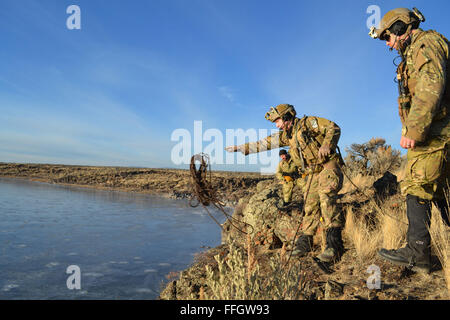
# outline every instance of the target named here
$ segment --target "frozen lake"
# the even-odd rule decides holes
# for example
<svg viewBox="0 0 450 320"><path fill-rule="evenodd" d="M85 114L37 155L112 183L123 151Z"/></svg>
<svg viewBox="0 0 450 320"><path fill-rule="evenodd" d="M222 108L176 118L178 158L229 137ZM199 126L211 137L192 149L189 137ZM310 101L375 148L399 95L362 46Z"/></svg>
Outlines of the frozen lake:
<svg viewBox="0 0 450 320"><path fill-rule="evenodd" d="M213 247L220 244L220 229L206 213L202 207L190 208L186 200L176 200L140 194L61 186L42 183L0 178L0 299L157 299L163 281L167 281L166 276L169 272L182 270L193 262L194 253L202 251L205 246ZM81 289L68 289L67 279L76 275L66 273L68 266L79 266Z"/></svg>

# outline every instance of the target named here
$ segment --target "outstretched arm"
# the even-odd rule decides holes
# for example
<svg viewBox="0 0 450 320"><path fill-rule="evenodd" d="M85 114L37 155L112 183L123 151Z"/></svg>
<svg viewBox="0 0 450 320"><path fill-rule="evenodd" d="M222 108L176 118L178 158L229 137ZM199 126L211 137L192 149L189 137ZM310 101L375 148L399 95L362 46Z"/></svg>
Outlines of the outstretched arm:
<svg viewBox="0 0 450 320"><path fill-rule="evenodd" d="M246 155L266 151L284 146L287 144L283 144L280 140L281 132L276 133L271 135L263 139L256 142L251 142L236 146L229 146L225 148L226 151L231 152L235 152L239 151Z"/></svg>

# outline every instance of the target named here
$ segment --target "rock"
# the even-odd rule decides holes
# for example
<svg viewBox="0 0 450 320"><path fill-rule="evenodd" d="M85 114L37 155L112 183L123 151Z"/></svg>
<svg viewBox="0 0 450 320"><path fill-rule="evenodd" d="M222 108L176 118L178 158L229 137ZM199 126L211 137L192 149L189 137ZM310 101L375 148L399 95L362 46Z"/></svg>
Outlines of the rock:
<svg viewBox="0 0 450 320"><path fill-rule="evenodd" d="M230 240L239 245L246 246L247 236L235 227L238 227L244 231L250 232L252 241L256 244L261 245L266 249L274 249L281 248L284 244L287 250L291 249L294 236L300 225L301 221L301 210L296 209L285 211L278 210L277 206L281 205L281 193L280 186L274 179L261 181L257 184L255 193L247 199L241 199L233 214L233 220L225 222L222 237L222 243L226 243ZM298 202L301 208L302 202Z"/></svg>

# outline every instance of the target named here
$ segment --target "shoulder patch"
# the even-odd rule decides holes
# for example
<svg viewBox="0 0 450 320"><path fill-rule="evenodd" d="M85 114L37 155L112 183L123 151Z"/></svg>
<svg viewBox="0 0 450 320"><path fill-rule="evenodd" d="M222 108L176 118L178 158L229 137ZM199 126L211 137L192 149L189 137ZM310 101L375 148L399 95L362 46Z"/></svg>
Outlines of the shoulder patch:
<svg viewBox="0 0 450 320"><path fill-rule="evenodd" d="M427 63L432 60L426 56L424 51L424 47L422 47L419 51L414 62L414 68L418 71Z"/></svg>
<svg viewBox="0 0 450 320"><path fill-rule="evenodd" d="M310 121L312 128L316 129L318 128L318 124L316 119L314 118L313 117Z"/></svg>

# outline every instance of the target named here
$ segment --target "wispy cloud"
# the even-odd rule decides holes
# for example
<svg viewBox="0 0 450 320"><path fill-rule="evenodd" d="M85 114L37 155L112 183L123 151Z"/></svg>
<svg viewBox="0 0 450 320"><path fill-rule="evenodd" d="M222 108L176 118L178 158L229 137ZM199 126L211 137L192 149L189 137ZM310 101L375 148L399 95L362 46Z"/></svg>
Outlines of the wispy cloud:
<svg viewBox="0 0 450 320"><path fill-rule="evenodd" d="M228 86L221 86L217 88L222 96L223 96L231 102L233 103L236 102L235 95L235 90Z"/></svg>

